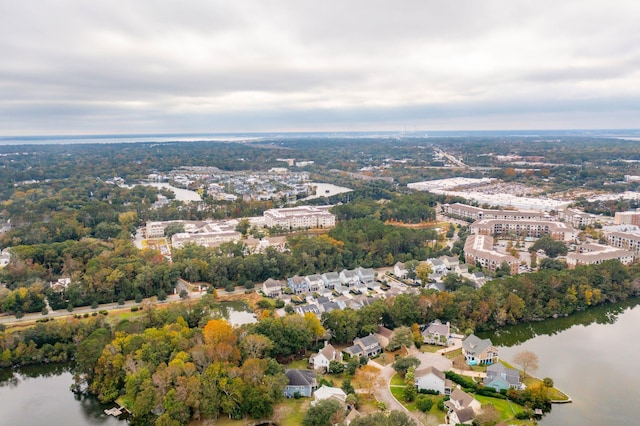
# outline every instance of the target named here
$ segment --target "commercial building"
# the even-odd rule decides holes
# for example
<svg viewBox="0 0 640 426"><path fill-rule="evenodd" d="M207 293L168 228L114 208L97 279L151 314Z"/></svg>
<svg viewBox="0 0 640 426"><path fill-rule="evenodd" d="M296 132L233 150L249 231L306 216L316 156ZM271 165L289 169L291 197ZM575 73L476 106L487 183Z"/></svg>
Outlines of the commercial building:
<svg viewBox="0 0 640 426"><path fill-rule="evenodd" d="M640 211L628 211L624 212L615 212L614 224L619 225L640 225Z"/></svg>

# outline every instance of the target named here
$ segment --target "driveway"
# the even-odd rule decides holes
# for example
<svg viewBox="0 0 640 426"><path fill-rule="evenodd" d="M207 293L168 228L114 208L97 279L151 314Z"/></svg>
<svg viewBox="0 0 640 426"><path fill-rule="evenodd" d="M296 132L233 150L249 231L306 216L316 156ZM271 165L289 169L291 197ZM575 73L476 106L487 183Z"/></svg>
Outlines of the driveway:
<svg viewBox="0 0 640 426"><path fill-rule="evenodd" d="M412 413L398 401L395 399L390 390L390 380L396 372L390 365L383 368L380 372L380 376L384 383L383 385L378 387L375 393L375 396L377 400L386 404L388 410L396 410L404 412L419 425L425 424L421 420ZM380 368L379 364L372 361L368 362L377 368Z"/></svg>

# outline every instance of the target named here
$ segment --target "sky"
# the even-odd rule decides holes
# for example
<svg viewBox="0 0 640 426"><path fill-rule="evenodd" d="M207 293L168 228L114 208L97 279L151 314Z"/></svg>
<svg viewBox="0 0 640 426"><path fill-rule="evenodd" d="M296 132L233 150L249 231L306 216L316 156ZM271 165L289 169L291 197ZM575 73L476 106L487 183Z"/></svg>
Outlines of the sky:
<svg viewBox="0 0 640 426"><path fill-rule="evenodd" d="M214 132L440 130L639 128L640 111L640 2L633 0L535 0L380 1L376 0L255 0L214 1L114 0L0 0L0 135L86 134Z"/></svg>

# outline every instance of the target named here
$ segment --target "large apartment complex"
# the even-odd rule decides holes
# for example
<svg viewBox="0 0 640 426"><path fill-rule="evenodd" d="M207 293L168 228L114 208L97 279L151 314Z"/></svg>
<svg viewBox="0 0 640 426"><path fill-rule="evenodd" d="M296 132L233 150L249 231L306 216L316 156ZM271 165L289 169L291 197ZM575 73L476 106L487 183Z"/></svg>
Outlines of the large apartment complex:
<svg viewBox="0 0 640 426"><path fill-rule="evenodd" d="M486 209L458 203L454 204L446 204L442 205L444 214L454 217L465 219L470 219L474 221L484 219L517 220L543 220L549 217L549 215L540 211L510 210L506 210Z"/></svg>
<svg viewBox="0 0 640 426"><path fill-rule="evenodd" d="M310 206L299 206L299 207L275 209L271 209L264 212L265 223L267 227L273 227L278 226L287 229L327 228L335 226L335 215L328 212L329 206L316 207Z"/></svg>
<svg viewBox="0 0 640 426"><path fill-rule="evenodd" d="M509 265L511 275L518 274L518 267L520 263L519 259L507 254L497 252L494 248L493 238L489 235L473 234L468 236L464 247L465 261L468 265L474 265L478 264L489 271L494 272L505 262Z"/></svg>
<svg viewBox="0 0 640 426"><path fill-rule="evenodd" d="M572 269L580 265L588 265L599 264L605 261L615 259L626 265L633 263L635 255L633 251L625 250L605 245L591 243L593 244L584 244L580 246L578 251L567 254L567 264L570 269Z"/></svg>
<svg viewBox="0 0 640 426"><path fill-rule="evenodd" d="M548 235L556 240L563 241L569 241L575 239L575 231L568 223L544 220L528 220L498 219L481 219L473 223L470 227L471 233L485 235L508 235L510 234L518 236L538 238Z"/></svg>

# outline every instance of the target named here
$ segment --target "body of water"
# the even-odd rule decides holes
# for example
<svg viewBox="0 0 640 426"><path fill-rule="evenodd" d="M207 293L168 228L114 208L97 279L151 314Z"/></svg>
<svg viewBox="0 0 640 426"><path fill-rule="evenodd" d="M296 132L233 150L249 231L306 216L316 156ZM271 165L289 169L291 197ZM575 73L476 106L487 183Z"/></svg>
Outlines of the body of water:
<svg viewBox="0 0 640 426"><path fill-rule="evenodd" d="M316 187L316 194L309 196L301 200L306 200L318 198L323 197L329 197L334 195L353 191L352 189L331 184L325 183L311 183L310 186L312 187Z"/></svg>
<svg viewBox="0 0 640 426"><path fill-rule="evenodd" d="M551 412L542 419L540 425L637 425L640 417L640 371L635 365L640 347L640 300L628 302L594 308L569 317L510 327L482 336L489 337L500 349L500 357L509 363L518 352L525 350L533 351L539 357L539 369L532 373L540 377L551 377L557 387L574 399L572 404L554 404Z"/></svg>
<svg viewBox="0 0 640 426"><path fill-rule="evenodd" d="M171 190L176 195L176 199L180 201L201 201L201 196L197 192L185 189L179 188L173 186L168 183L160 182L156 182L152 183L141 183L141 185L167 189Z"/></svg>
<svg viewBox="0 0 640 426"><path fill-rule="evenodd" d="M0 424L9 425L31 426L52 425L98 425L113 426L126 423L104 413L104 409L113 407L113 404L103 405L95 397L77 395L69 390L74 380L69 365L56 364L28 367L16 370L0 370L0 403L2 420Z"/></svg>

